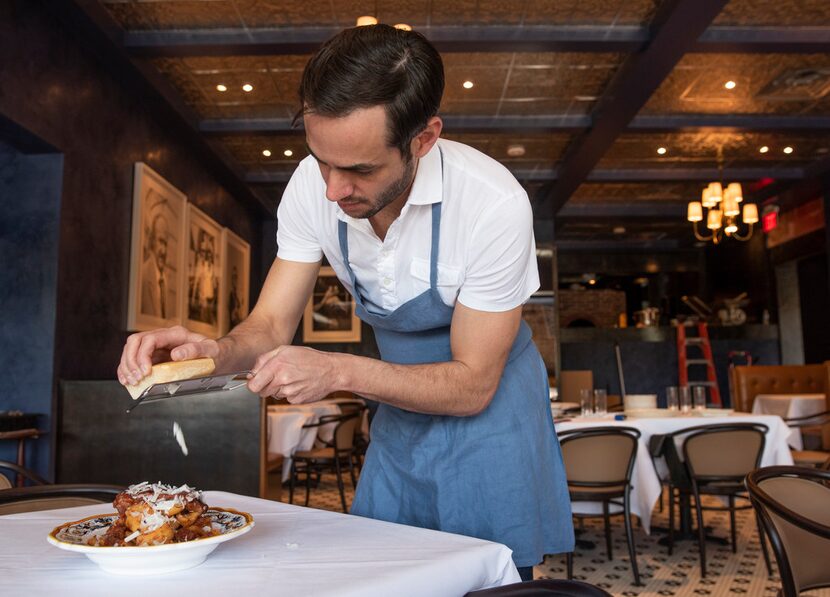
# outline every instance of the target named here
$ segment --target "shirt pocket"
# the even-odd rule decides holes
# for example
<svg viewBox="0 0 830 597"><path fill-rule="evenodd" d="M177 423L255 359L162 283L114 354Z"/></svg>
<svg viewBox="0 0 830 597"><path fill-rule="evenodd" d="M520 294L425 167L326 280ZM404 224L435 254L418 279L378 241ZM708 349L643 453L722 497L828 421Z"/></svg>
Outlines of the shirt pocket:
<svg viewBox="0 0 830 597"><path fill-rule="evenodd" d="M437 282L439 295L444 303L448 305L454 305L460 289L462 281L462 274L460 268L438 262L438 277ZM430 261L420 258L413 258L410 267L410 273L413 278L417 296L430 287Z"/></svg>

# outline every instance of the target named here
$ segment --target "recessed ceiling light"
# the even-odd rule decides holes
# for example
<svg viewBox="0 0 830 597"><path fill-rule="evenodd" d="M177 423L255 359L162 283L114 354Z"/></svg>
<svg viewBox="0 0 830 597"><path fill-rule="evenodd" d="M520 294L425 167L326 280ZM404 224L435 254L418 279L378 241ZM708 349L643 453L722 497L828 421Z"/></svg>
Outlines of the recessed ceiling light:
<svg viewBox="0 0 830 597"><path fill-rule="evenodd" d="M729 80L723 85L726 89L730 90L734 89L737 85L735 81L731 80Z"/></svg>
<svg viewBox="0 0 830 597"><path fill-rule="evenodd" d="M656 150L659 155L663 155L667 153L667 149L664 147L660 147Z"/></svg>
<svg viewBox="0 0 830 597"><path fill-rule="evenodd" d="M783 152L786 154L790 154L793 153L794 149L792 147L788 146L783 148Z"/></svg>
<svg viewBox="0 0 830 597"><path fill-rule="evenodd" d="M474 83L472 81L468 80L467 80L463 82L462 86L466 89L470 89L474 87Z"/></svg>
<svg viewBox="0 0 830 597"><path fill-rule="evenodd" d="M394 24L394 28L406 31L412 31L412 27L409 25L404 23Z"/></svg>
<svg viewBox="0 0 830 597"><path fill-rule="evenodd" d="M293 156L293 152L291 149L287 149L283 152L284 154L284 156L289 157Z"/></svg>
<svg viewBox="0 0 830 597"><path fill-rule="evenodd" d="M508 146L507 151L507 155L511 157L520 157L525 155L526 151L525 146L520 144L513 144Z"/></svg>
<svg viewBox="0 0 830 597"><path fill-rule="evenodd" d="M356 22L356 26L360 27L361 26L376 25L378 22L376 18L372 16L359 16Z"/></svg>
<svg viewBox="0 0 830 597"><path fill-rule="evenodd" d="M767 146L763 146L759 148L759 152L763 154L763 153L767 153L769 151L769 147Z"/></svg>
<svg viewBox="0 0 830 597"><path fill-rule="evenodd" d="M269 157L273 154L272 153L269 149L264 149L262 152L263 156L268 157Z"/></svg>
<svg viewBox="0 0 830 597"><path fill-rule="evenodd" d="M253 90L253 86L251 84L247 83L242 86L243 91L247 92L251 92Z"/></svg>
<svg viewBox="0 0 830 597"><path fill-rule="evenodd" d="M227 87L223 84L218 84L216 87L217 91L222 92L223 92L227 91Z"/></svg>
<svg viewBox="0 0 830 597"><path fill-rule="evenodd" d="M626 230L626 228L622 226L617 226L613 228L613 233L617 235L625 234Z"/></svg>
<svg viewBox="0 0 830 597"><path fill-rule="evenodd" d="M595 285L596 283L596 279L592 279L594 278L590 279L589 278L588 283L590 285Z"/></svg>

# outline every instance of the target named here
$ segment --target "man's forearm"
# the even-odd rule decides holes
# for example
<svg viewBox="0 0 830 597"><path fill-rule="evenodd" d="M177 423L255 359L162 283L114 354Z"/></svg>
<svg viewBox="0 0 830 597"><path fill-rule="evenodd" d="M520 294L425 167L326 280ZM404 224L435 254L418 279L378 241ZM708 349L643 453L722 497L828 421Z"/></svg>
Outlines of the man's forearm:
<svg viewBox="0 0 830 597"><path fill-rule="evenodd" d="M278 346L291 343L291 337L286 333L281 333L272 325L263 320L252 315L233 329L229 333L218 341L220 352L217 362L217 371L226 373L251 369L257 358L262 354Z"/></svg>

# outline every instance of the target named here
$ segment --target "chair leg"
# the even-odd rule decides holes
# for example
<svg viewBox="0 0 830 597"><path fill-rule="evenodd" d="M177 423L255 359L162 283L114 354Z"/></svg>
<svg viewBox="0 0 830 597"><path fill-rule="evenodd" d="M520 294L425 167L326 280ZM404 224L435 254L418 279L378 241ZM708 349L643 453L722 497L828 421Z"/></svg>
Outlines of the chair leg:
<svg viewBox="0 0 830 597"><path fill-rule="evenodd" d="M627 488L624 498L624 508L625 528L629 554L636 587L637 586L641 586L641 582L639 572L637 561L636 552L631 522L630 501L629 492Z"/></svg>
<svg viewBox="0 0 830 597"><path fill-rule="evenodd" d="M733 494L728 497L729 510L730 524L730 530L732 553L737 553L736 536L736 524L735 517L736 519L735 506L735 498Z"/></svg>
<svg viewBox="0 0 830 597"><path fill-rule="evenodd" d="M311 485L311 462L309 461L305 464L306 480L305 486L306 490L304 506L308 507L310 497Z"/></svg>
<svg viewBox="0 0 830 597"><path fill-rule="evenodd" d="M339 457L336 454L334 459L337 482L338 487L340 495L342 508L344 513L348 513L345 496L344 486L342 476L340 461Z"/></svg>
<svg viewBox="0 0 830 597"><path fill-rule="evenodd" d="M674 491L673 486L669 483L668 488L668 555L673 555L674 539Z"/></svg>
<svg viewBox="0 0 830 597"><path fill-rule="evenodd" d="M294 491L296 475L296 462L292 459L290 471L289 484L289 503L293 504Z"/></svg>
<svg viewBox="0 0 830 597"><path fill-rule="evenodd" d="M353 489L356 490L356 482L355 469L354 465L353 460L354 455L350 453L348 457L348 462L351 481Z"/></svg>
<svg viewBox="0 0 830 597"><path fill-rule="evenodd" d="M772 570L770 558L763 525L756 509L755 512L756 523L759 539L768 575L768 576L772 576Z"/></svg>
<svg viewBox="0 0 830 597"><path fill-rule="evenodd" d="M567 580L573 580L573 559L574 553L572 552L566 553Z"/></svg>
<svg viewBox="0 0 830 597"><path fill-rule="evenodd" d="M603 501L603 513L605 533L606 543L607 555L609 562L613 559L612 552L612 548L611 529L610 525L609 502L607 501Z"/></svg>
<svg viewBox="0 0 830 597"><path fill-rule="evenodd" d="M706 578L706 563L705 540L705 529L703 520L701 498L695 483L693 484L696 514L698 529L698 539L701 570L701 577Z"/></svg>

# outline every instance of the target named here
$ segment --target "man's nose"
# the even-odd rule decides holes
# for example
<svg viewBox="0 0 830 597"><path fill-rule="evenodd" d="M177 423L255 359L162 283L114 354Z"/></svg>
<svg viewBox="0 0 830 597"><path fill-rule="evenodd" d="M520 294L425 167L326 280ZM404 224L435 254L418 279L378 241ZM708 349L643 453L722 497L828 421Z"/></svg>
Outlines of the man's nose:
<svg viewBox="0 0 830 597"><path fill-rule="evenodd" d="M348 177L332 169L326 182L326 197L331 201L338 201L353 195L353 186Z"/></svg>

